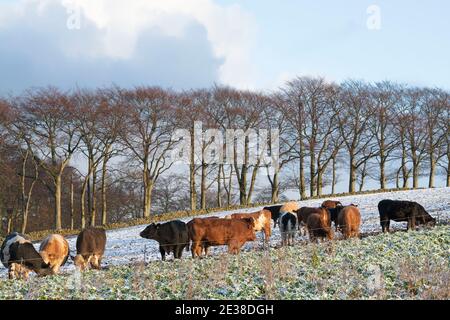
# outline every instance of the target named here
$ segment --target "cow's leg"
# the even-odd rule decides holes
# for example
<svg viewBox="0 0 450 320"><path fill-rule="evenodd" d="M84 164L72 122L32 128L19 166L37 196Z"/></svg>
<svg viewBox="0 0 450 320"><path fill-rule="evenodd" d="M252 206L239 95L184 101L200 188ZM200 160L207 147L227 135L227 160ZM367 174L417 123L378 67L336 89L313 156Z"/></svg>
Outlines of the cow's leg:
<svg viewBox="0 0 450 320"><path fill-rule="evenodd" d="M192 257L195 258L196 256L199 257L201 256L203 249L204 248L200 245L199 241L194 241L193 240L191 249L192 255Z"/></svg>
<svg viewBox="0 0 450 320"><path fill-rule="evenodd" d="M413 215L411 219L411 229L414 231L416 228L416 219L414 215Z"/></svg>
<svg viewBox="0 0 450 320"><path fill-rule="evenodd" d="M182 258L183 251L184 249L184 245L178 245L176 249L177 255L176 254L175 258L180 259Z"/></svg>
<svg viewBox="0 0 450 320"><path fill-rule="evenodd" d="M60 268L59 264L57 264L51 267L51 273L55 275L59 273L59 268Z"/></svg>
<svg viewBox="0 0 450 320"><path fill-rule="evenodd" d="M161 245L159 248L161 256L162 261L165 261L165 251L163 247Z"/></svg>
<svg viewBox="0 0 450 320"><path fill-rule="evenodd" d="M388 232L389 234L389 230L390 220L388 219L386 220L381 220L382 232L384 233Z"/></svg>
<svg viewBox="0 0 450 320"><path fill-rule="evenodd" d="M99 256L95 254L96 255L93 255L90 261L91 267L98 270L100 269L100 261Z"/></svg>

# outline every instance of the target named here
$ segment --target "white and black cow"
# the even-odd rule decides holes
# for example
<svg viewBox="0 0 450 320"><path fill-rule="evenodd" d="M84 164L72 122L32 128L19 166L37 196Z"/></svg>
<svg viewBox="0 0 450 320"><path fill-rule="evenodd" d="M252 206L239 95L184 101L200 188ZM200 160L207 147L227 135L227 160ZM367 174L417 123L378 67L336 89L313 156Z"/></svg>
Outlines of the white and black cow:
<svg viewBox="0 0 450 320"><path fill-rule="evenodd" d="M27 279L30 271L34 271L39 275L46 275L50 273L49 265L45 263L40 254L36 251L28 236L15 232L6 236L0 250L0 258L2 263L9 271L9 278L11 279L18 278Z"/></svg>
<svg viewBox="0 0 450 320"><path fill-rule="evenodd" d="M293 245L294 243L294 239L298 221L297 220L297 216L294 214L290 212L282 212L280 216L279 221L280 230L282 241L282 246L289 245Z"/></svg>

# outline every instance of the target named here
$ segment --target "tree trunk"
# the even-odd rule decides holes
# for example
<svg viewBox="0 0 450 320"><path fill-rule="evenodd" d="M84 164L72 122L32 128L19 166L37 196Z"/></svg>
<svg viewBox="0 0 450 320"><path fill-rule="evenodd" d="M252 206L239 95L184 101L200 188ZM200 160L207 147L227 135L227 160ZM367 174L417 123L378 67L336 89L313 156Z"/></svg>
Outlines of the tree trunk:
<svg viewBox="0 0 450 320"><path fill-rule="evenodd" d="M221 188L221 169L222 165L219 165L218 169L217 184L217 207L220 208L222 207Z"/></svg>
<svg viewBox="0 0 450 320"><path fill-rule="evenodd" d="M206 209L206 182L207 168L208 166L204 163L202 163L201 172L201 183L200 188L201 196L200 194L201 202L201 209Z"/></svg>
<svg viewBox="0 0 450 320"><path fill-rule="evenodd" d="M300 137L300 144L299 163L299 187L300 199L303 200L307 198L306 193L305 179L304 166L304 157L305 159L303 142L301 140L302 138Z"/></svg>
<svg viewBox="0 0 450 320"><path fill-rule="evenodd" d="M144 218L148 218L150 217L151 199L153 186L153 182L149 182L145 188L144 193Z"/></svg>
<svg viewBox="0 0 450 320"><path fill-rule="evenodd" d="M255 184L258 170L259 166L259 161L254 168L252 172L252 176L251 178L249 190L247 196L246 203L247 205L251 203L251 199L253 194Z"/></svg>
<svg viewBox="0 0 450 320"><path fill-rule="evenodd" d="M195 175L195 140L194 142L195 137L192 129L191 136L191 141L190 162L190 206L192 211L196 210L197 208L197 197Z"/></svg>
<svg viewBox="0 0 450 320"><path fill-rule="evenodd" d="M350 154L350 158L349 183L349 193L353 193L355 192L356 174L356 169L355 161L353 155L354 154Z"/></svg>
<svg viewBox="0 0 450 320"><path fill-rule="evenodd" d="M430 163L429 180L429 188L434 188L435 184L435 178L436 162L433 152L430 152Z"/></svg>
<svg viewBox="0 0 450 320"><path fill-rule="evenodd" d="M143 184L144 188L143 205L143 218L149 218L150 216L150 188L149 183L150 179L149 175L148 164L147 159L144 159L143 164L144 162L143 175Z"/></svg>
<svg viewBox="0 0 450 320"><path fill-rule="evenodd" d="M97 172L96 174L97 169L95 168L93 169L92 178L92 208L91 215L90 226L94 227L96 222L96 202L97 204L96 197L96 188Z"/></svg>
<svg viewBox="0 0 450 320"><path fill-rule="evenodd" d="M446 186L449 187L450 187L450 153L447 153L447 181Z"/></svg>
<svg viewBox="0 0 450 320"><path fill-rule="evenodd" d="M331 194L333 195L335 194L336 178L336 157L333 157L332 160L332 187Z"/></svg>
<svg viewBox="0 0 450 320"><path fill-rule="evenodd" d="M279 199L279 183L278 170L275 169L274 176L273 175L272 193L271 202L274 203L278 203Z"/></svg>
<svg viewBox="0 0 450 320"><path fill-rule="evenodd" d="M419 162L416 155L415 154L414 150L412 153L413 155L412 159L413 161L413 188L416 189L417 189L419 185L418 181L419 175Z"/></svg>
<svg viewBox="0 0 450 320"><path fill-rule="evenodd" d="M409 173L407 167L406 160L407 156L406 147L403 140L402 141L402 156L401 163L403 182L403 188L408 188Z"/></svg>
<svg viewBox="0 0 450 320"><path fill-rule="evenodd" d="M91 193L91 182L92 168L93 164L91 160L91 158L90 157L88 163L88 167L87 186L87 208L88 206L87 212L90 213L92 212Z"/></svg>
<svg viewBox="0 0 450 320"><path fill-rule="evenodd" d="M107 208L106 189L106 182L107 166L108 156L105 156L102 166L102 174L101 189L102 209L102 224L103 226L107 224Z"/></svg>
<svg viewBox="0 0 450 320"><path fill-rule="evenodd" d="M314 149L315 148L310 149L310 196L313 197L316 195L316 181L315 177L316 177L315 157Z"/></svg>
<svg viewBox="0 0 450 320"><path fill-rule="evenodd" d="M89 184L88 176L86 176L84 181L83 182L81 192L81 197L80 201L81 205L80 207L81 215L81 229L84 229L86 226L86 216L85 211L86 213L85 203L86 203L85 199L87 188L88 182Z"/></svg>
<svg viewBox="0 0 450 320"><path fill-rule="evenodd" d="M58 231L62 229L61 208L61 174L58 174L55 178L54 180L55 184L55 191L54 195L55 201L55 229Z"/></svg>
<svg viewBox="0 0 450 320"><path fill-rule="evenodd" d="M317 175L317 186L316 191L317 189L317 195L320 196L322 195L323 185L323 170L318 168Z"/></svg>
<svg viewBox="0 0 450 320"><path fill-rule="evenodd" d="M73 176L71 173L70 190L70 229L73 230L74 228L74 187L73 180Z"/></svg>
<svg viewBox="0 0 450 320"><path fill-rule="evenodd" d="M385 167L385 162L386 160L384 154L384 150L380 150L380 188L381 190L385 190L386 188L386 184Z"/></svg>

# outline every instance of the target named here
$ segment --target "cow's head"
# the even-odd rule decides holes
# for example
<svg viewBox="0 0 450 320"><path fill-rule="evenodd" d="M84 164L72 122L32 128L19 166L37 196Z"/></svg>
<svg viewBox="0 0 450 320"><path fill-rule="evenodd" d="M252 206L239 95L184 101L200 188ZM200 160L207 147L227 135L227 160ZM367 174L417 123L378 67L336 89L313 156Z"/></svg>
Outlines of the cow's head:
<svg viewBox="0 0 450 320"><path fill-rule="evenodd" d="M154 239L157 237L157 233L159 229L160 225L161 224L158 224L152 223L143 230L140 234L141 237L148 239Z"/></svg>
<svg viewBox="0 0 450 320"><path fill-rule="evenodd" d="M22 279L27 280L29 275L30 269L28 269L25 265L17 263L12 263L9 267L9 271L8 273L9 279Z"/></svg>
<svg viewBox="0 0 450 320"><path fill-rule="evenodd" d="M434 227L436 224L436 219L432 217L432 216L428 214L425 214L421 216L421 219L418 219L421 223L422 224Z"/></svg>
<svg viewBox="0 0 450 320"><path fill-rule="evenodd" d="M255 226L255 219L253 218L243 218L245 219L241 219L246 222L247 226L247 231L248 229L247 236L247 241L252 241L256 240L256 235L254 230Z"/></svg>
<svg viewBox="0 0 450 320"><path fill-rule="evenodd" d="M88 266L88 262L81 254L77 254L73 259L75 265L77 269L81 271L85 270Z"/></svg>

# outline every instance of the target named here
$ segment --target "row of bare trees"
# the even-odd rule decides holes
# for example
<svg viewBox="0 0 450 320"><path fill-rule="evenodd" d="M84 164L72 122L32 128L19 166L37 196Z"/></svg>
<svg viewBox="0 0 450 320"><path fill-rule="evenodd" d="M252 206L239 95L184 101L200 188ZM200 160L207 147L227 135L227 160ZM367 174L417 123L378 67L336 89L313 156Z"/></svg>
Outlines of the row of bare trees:
<svg viewBox="0 0 450 320"><path fill-rule="evenodd" d="M333 194L342 175L347 175L349 192L362 191L370 180L379 181L379 189L386 189L389 184L399 188L418 187L420 176L428 176L428 187L435 187L437 175L446 176L446 185L450 187L450 94L444 90L412 87L389 82L371 83L351 80L338 85L319 78L302 77L288 82L275 93L263 93L216 86L211 88L177 92L156 87L142 87L127 89L116 87L94 90L78 89L67 92L52 87L29 90L18 96L0 98L0 207L5 229L20 228L22 232L47 228L72 228L113 222L176 210L189 210L228 206L235 203L248 204L255 201L278 202L287 190L297 190L301 199L323 194L325 187ZM209 162L216 138L204 134L198 137L195 128L200 120L204 128L215 128L224 133L230 128L244 133L252 129L278 129L279 144L268 147L269 154L278 149L278 166L270 166L263 161L265 154L257 154L256 162L250 161L252 142L247 136L240 147L233 138L225 142L223 148L233 148L235 157L224 162ZM189 164L174 164L168 155L184 141L172 138L175 129L184 129L190 133ZM195 147L199 147L202 152L196 154Z"/></svg>

